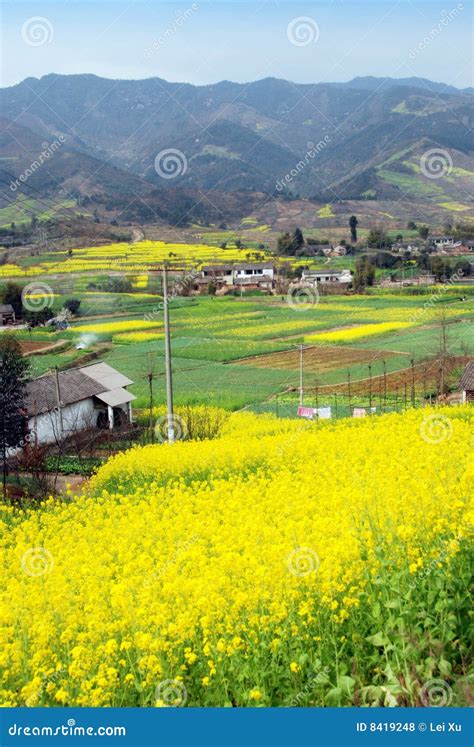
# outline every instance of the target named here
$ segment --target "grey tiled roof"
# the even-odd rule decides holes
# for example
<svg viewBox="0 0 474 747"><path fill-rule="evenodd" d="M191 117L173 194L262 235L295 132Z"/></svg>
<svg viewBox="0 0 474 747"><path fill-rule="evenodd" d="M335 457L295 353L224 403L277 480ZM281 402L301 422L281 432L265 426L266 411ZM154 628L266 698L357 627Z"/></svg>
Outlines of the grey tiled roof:
<svg viewBox="0 0 474 747"><path fill-rule="evenodd" d="M466 390L474 390L474 361L470 361L467 365L461 380L461 389Z"/></svg>
<svg viewBox="0 0 474 747"><path fill-rule="evenodd" d="M59 382L61 405L64 406L78 402L108 390L105 386L95 381L80 371L72 369L68 371L59 372ZM26 406L29 416L53 410L57 405L56 379L55 374L48 374L37 379L30 381L27 386Z"/></svg>

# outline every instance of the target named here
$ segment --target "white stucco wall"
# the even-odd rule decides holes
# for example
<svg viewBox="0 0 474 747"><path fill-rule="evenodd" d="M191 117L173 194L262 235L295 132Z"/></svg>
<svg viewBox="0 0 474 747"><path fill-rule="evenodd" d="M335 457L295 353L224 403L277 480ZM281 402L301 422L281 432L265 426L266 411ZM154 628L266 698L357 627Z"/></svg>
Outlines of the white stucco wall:
<svg viewBox="0 0 474 747"><path fill-rule="evenodd" d="M94 407L93 399L91 398L62 408L63 430L63 436L72 435L74 432L96 426L99 410ZM56 442L60 435L60 420L58 410L53 411L29 418L28 425L31 436L31 443L35 444L35 423L36 425L36 442L39 444L48 444Z"/></svg>
<svg viewBox="0 0 474 747"><path fill-rule="evenodd" d="M243 278L255 276L260 277L264 276L268 278L273 279L274 273L274 268L264 268L262 269L252 269L251 274L248 274L246 270L239 269L234 272L236 278Z"/></svg>

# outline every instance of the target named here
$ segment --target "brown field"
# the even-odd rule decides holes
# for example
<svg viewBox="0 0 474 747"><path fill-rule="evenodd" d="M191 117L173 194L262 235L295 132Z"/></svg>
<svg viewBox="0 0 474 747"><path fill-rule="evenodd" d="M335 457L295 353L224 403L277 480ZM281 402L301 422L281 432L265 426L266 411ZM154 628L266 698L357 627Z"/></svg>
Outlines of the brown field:
<svg viewBox="0 0 474 747"><path fill-rule="evenodd" d="M308 373L323 373L359 363L365 363L370 364L376 361L383 360L395 355L399 356L405 353L384 350L351 348L347 346L335 346L326 345L322 346L305 347L304 354L304 370ZM261 368L267 368L291 370L298 370L300 365L300 354L299 349L260 355L235 361L238 364Z"/></svg>
<svg viewBox="0 0 474 747"><path fill-rule="evenodd" d="M402 395L406 388L409 394L413 387L418 394L440 391L442 387L457 388L463 368L472 358L468 356L452 356L441 362L438 358L410 367L389 373L385 376L379 375L351 382L351 394L367 396L371 390L374 395L378 395L383 392ZM348 386L347 381L339 384L320 385L318 391L325 394L348 394ZM315 391L315 387L305 387L306 392Z"/></svg>
<svg viewBox="0 0 474 747"><path fill-rule="evenodd" d="M43 350L49 347L52 347L51 342L45 341L38 341L20 340L19 342L21 350L24 355L32 354L38 351Z"/></svg>

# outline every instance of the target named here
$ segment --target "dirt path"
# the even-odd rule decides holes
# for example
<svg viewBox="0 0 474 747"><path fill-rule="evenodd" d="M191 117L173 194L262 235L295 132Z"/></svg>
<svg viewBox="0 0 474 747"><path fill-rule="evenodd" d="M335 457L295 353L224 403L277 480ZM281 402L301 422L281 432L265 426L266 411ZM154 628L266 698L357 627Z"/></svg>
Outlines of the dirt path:
<svg viewBox="0 0 474 747"><path fill-rule="evenodd" d="M145 234L143 230L136 228L132 228L131 230L132 236L131 243L137 243L144 240L145 238Z"/></svg>
<svg viewBox="0 0 474 747"><path fill-rule="evenodd" d="M63 494L67 489L68 484L74 493L79 492L79 490L85 483L88 479L87 477L82 475L76 474L71 474L65 475L59 474L56 479L56 492ZM53 479L54 482L54 476Z"/></svg>

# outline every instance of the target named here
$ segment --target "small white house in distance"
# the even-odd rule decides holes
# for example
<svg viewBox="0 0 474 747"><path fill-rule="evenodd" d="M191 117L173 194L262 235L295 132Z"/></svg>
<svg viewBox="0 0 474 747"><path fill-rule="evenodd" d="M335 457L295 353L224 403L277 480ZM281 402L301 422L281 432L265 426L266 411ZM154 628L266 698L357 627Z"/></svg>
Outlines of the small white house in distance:
<svg viewBox="0 0 474 747"><path fill-rule="evenodd" d="M55 443L76 433L93 428L113 428L132 421L132 412L131 403L136 397L125 388L134 382L106 363L96 363L76 369L72 369L52 374L47 374L28 383L27 388L26 406L28 419L29 443L38 445Z"/></svg>
<svg viewBox="0 0 474 747"><path fill-rule="evenodd" d="M474 402L474 361L470 361L467 365L464 372L461 380L462 400L463 403Z"/></svg>
<svg viewBox="0 0 474 747"><path fill-rule="evenodd" d="M0 326L10 325L15 323L15 313L13 307L9 304L0 304Z"/></svg>
<svg viewBox="0 0 474 747"><path fill-rule="evenodd" d="M274 280L275 268L272 264L262 263L244 263L232 265L211 265L202 267L202 278L208 281L216 281L229 286L251 285L260 286L272 285Z"/></svg>
<svg viewBox="0 0 474 747"><path fill-rule="evenodd" d="M303 270L302 275L302 280L307 284L349 284L352 280L352 276L349 269L337 270L328 270L315 271Z"/></svg>
<svg viewBox="0 0 474 747"><path fill-rule="evenodd" d="M234 269L234 283L238 284L241 279L264 280L262 279L273 280L274 278L274 266L270 264L266 264L248 263L249 264L237 265Z"/></svg>

